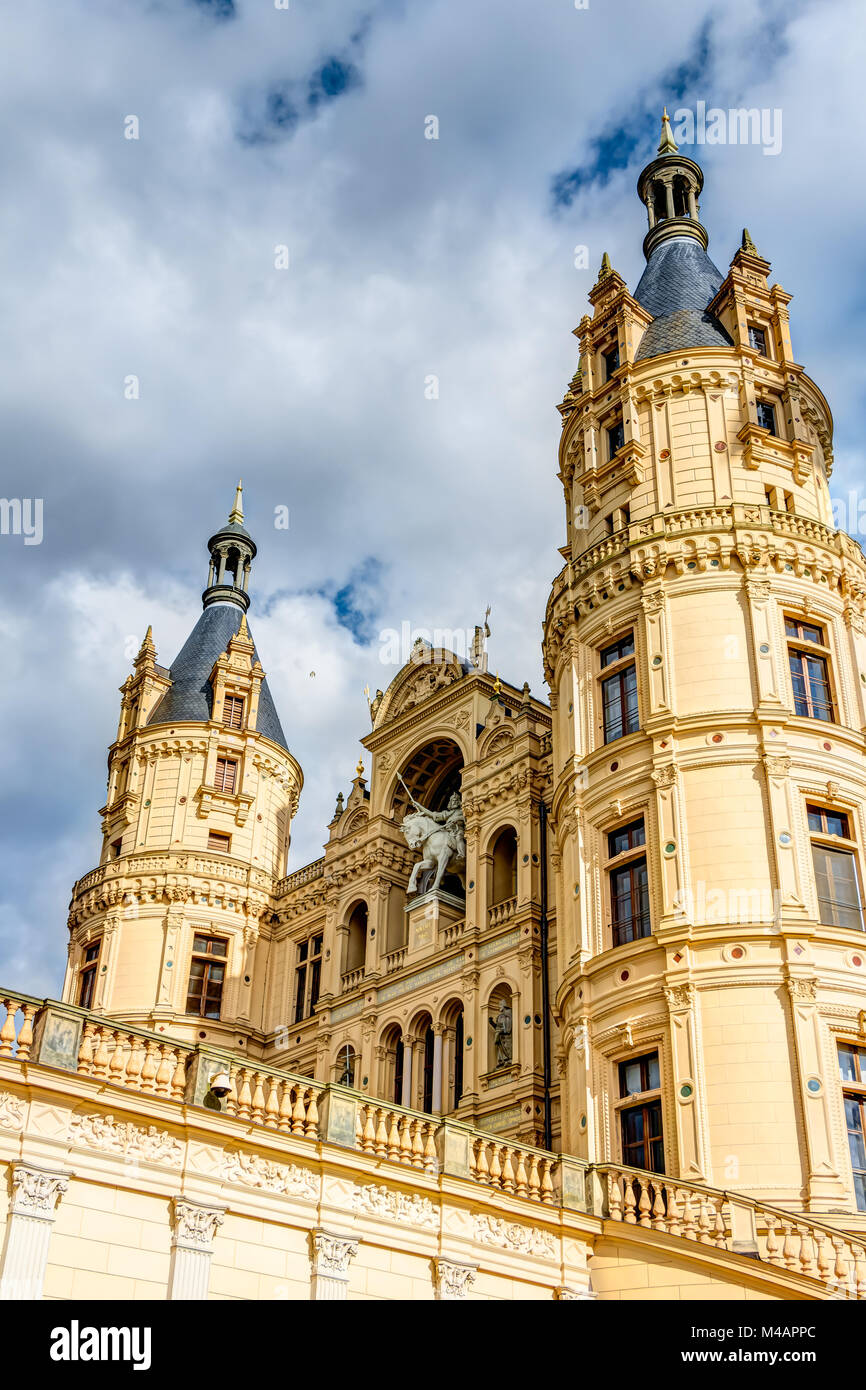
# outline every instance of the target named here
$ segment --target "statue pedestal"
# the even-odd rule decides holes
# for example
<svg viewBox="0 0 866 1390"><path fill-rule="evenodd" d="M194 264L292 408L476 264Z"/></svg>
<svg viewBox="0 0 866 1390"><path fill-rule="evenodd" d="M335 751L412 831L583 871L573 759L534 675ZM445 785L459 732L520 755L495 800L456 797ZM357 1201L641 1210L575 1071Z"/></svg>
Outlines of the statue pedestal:
<svg viewBox="0 0 866 1390"><path fill-rule="evenodd" d="M443 944L442 934L446 928L465 919L466 901L440 889L414 897L404 910L407 918L407 959L421 958L432 953Z"/></svg>

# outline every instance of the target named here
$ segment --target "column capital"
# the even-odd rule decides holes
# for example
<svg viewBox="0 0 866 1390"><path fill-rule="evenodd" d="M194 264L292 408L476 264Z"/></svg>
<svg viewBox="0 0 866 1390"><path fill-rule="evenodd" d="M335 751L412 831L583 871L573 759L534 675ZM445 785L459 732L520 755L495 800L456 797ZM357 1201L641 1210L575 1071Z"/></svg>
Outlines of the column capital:
<svg viewBox="0 0 866 1390"><path fill-rule="evenodd" d="M19 1163L13 1168L10 1216L24 1216L49 1221L54 1220L56 1206L68 1189L68 1183L72 1173L49 1170L35 1165Z"/></svg>
<svg viewBox="0 0 866 1390"><path fill-rule="evenodd" d="M350 1261L358 1254L359 1242L347 1236L320 1229L309 1232L312 1266L311 1301L343 1301L347 1297Z"/></svg>
<svg viewBox="0 0 866 1390"><path fill-rule="evenodd" d="M172 1243L176 1248L193 1250L206 1253L212 1253L212 1244L218 1227L222 1224L225 1207L212 1206L191 1202L185 1199L174 1197L172 1201Z"/></svg>
<svg viewBox="0 0 866 1390"><path fill-rule="evenodd" d="M465 1299L471 1286L475 1281L478 1266L454 1262L436 1257L434 1261L436 1296L439 1301L452 1301Z"/></svg>

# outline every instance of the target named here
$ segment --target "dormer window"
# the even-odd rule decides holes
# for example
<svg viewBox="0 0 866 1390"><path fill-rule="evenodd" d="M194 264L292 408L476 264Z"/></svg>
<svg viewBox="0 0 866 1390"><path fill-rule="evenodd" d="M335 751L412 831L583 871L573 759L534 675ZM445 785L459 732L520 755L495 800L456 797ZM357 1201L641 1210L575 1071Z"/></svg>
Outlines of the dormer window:
<svg viewBox="0 0 866 1390"><path fill-rule="evenodd" d="M607 430L608 440L608 450L609 458L612 459L623 446L625 441L623 420L620 418Z"/></svg>
<svg viewBox="0 0 866 1390"><path fill-rule="evenodd" d="M239 730L243 727L244 701L243 697L227 695L224 700L223 709L223 725L230 729Z"/></svg>
<svg viewBox="0 0 866 1390"><path fill-rule="evenodd" d="M748 335L750 347L758 352L763 356L767 356L767 346L765 330L754 325L750 324L748 328Z"/></svg>
<svg viewBox="0 0 866 1390"><path fill-rule="evenodd" d="M757 422L760 427L768 431L770 435L777 436L775 407L767 401L758 401L756 405L757 418Z"/></svg>

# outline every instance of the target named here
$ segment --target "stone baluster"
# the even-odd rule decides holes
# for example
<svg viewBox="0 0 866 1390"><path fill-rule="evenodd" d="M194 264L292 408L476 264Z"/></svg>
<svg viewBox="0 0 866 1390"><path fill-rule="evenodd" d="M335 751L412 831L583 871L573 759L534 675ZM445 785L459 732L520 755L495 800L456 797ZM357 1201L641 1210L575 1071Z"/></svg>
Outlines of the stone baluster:
<svg viewBox="0 0 866 1390"><path fill-rule="evenodd" d="M633 1181L630 1175L626 1174L624 1182L624 1222L627 1224L637 1224L637 1218L635 1211L637 1205Z"/></svg>
<svg viewBox="0 0 866 1390"><path fill-rule="evenodd" d="M2 1002L7 1011L0 1033L0 1055L13 1055L15 1041L15 1018L19 1006L17 1001L7 997Z"/></svg>
<svg viewBox="0 0 866 1390"><path fill-rule="evenodd" d="M159 1048L160 1060L156 1078L156 1093L167 1097L170 1093L170 1087L173 1074L172 1060L173 1052L166 1044L161 1044Z"/></svg>
<svg viewBox="0 0 866 1390"><path fill-rule="evenodd" d="M517 1196L525 1197L528 1193L528 1178L525 1160L525 1154L523 1150L518 1150L517 1155L517 1168L515 1178Z"/></svg>
<svg viewBox="0 0 866 1390"><path fill-rule="evenodd" d="M107 1043L107 1029L102 1025L97 1026L97 1045L91 1073L93 1076L103 1078L107 1076L110 1059L110 1055Z"/></svg>
<svg viewBox="0 0 866 1390"><path fill-rule="evenodd" d="M694 1214L692 1208L692 1194L689 1188L683 1189L683 1215L682 1232L685 1238L692 1239L696 1239L696 1230Z"/></svg>
<svg viewBox="0 0 866 1390"><path fill-rule="evenodd" d="M22 1006L23 1020L17 1042L17 1055L19 1060L25 1060L29 1059L33 1038L33 1018L36 1010L34 1005L25 1002Z"/></svg>
<svg viewBox="0 0 866 1390"><path fill-rule="evenodd" d="M650 1214L651 1206L648 1191L648 1183L646 1177L640 1177L638 1181L640 1192L638 1204L639 1219L638 1224L646 1229L651 1226Z"/></svg>
<svg viewBox="0 0 866 1390"><path fill-rule="evenodd" d="M263 1083L264 1080L262 1072L256 1071L253 1074L253 1091L251 1115L252 1122L259 1123L263 1120L264 1115L265 1099Z"/></svg>
<svg viewBox="0 0 866 1390"><path fill-rule="evenodd" d="M145 1055L145 1049L142 1040L135 1035L131 1035L130 1042L130 1053L126 1071L126 1084L133 1089L141 1089L141 1073Z"/></svg>
<svg viewBox="0 0 866 1390"><path fill-rule="evenodd" d="M541 1202L549 1205L553 1203L553 1191L552 1168L550 1161L545 1159L543 1163L543 1171L541 1183Z"/></svg>
<svg viewBox="0 0 866 1390"><path fill-rule="evenodd" d="M623 1221L622 1206L622 1196L620 1186L620 1176L609 1171L607 1175L608 1185L608 1211L610 1220Z"/></svg>
<svg viewBox="0 0 866 1390"><path fill-rule="evenodd" d="M654 1197L652 1208L652 1228L663 1231L667 1229L667 1221L665 1201L665 1187L661 1182L657 1182L653 1185Z"/></svg>
<svg viewBox="0 0 866 1390"><path fill-rule="evenodd" d="M304 1135L309 1138L318 1138L319 1118L317 1103L317 1092L315 1088L309 1088L309 1101L307 1105L307 1109Z"/></svg>
<svg viewBox="0 0 866 1390"><path fill-rule="evenodd" d="M79 1074L90 1075L92 1069L94 1053L93 1040L95 1029L94 1023L88 1019L84 1026L77 1062L77 1070Z"/></svg>
<svg viewBox="0 0 866 1390"><path fill-rule="evenodd" d="M768 1262L777 1266L783 1266L784 1262L780 1252L780 1247L776 1235L776 1227L779 1221L774 1215L768 1214L766 1218L767 1229L766 1244L766 1257Z"/></svg>
<svg viewBox="0 0 866 1390"><path fill-rule="evenodd" d="M667 1206L667 1228L670 1235L679 1236L683 1233L680 1219L679 1200L679 1190L669 1182L666 1186Z"/></svg>
<svg viewBox="0 0 866 1390"><path fill-rule="evenodd" d="M126 1065L126 1054L121 1030L115 1030L111 1035L113 1044L108 1069L108 1080L116 1084L123 1084Z"/></svg>
<svg viewBox="0 0 866 1390"><path fill-rule="evenodd" d="M171 1083L171 1094L173 1100L180 1101L184 1099L186 1088L186 1057L182 1049L178 1048L174 1051L175 1065Z"/></svg>

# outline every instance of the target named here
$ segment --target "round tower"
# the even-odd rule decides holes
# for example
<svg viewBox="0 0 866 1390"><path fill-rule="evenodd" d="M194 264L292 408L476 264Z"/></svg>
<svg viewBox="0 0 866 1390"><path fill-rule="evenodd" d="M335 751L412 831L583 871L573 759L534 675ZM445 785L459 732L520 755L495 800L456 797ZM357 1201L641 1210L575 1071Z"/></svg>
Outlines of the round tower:
<svg viewBox="0 0 866 1390"><path fill-rule="evenodd" d="M556 1010L563 1032L563 1148L591 1159L662 1171L818 1212L866 1209L862 1124L866 1095L866 944L861 885L866 826L866 563L858 544L834 527L828 484L832 464L832 418L824 396L792 354L786 295L746 231L725 275L712 263L699 213L702 170L678 151L665 114L658 157L641 174L637 189L647 208L646 267L633 295L606 258L579 327L580 363L561 407L560 471L566 502L567 544L545 619L544 656L553 709L555 873L559 893Z"/></svg>
<svg viewBox="0 0 866 1390"><path fill-rule="evenodd" d="M276 881L285 873L291 822L302 786L302 772L288 747L246 619L250 566L257 550L243 523L241 484L227 523L209 540L210 566L200 618L169 669L158 665L150 628L123 687L117 738L109 750L108 798L101 811L103 842L100 864L75 885L71 902L69 960L63 999L129 1023L152 1027L186 1039L256 1051L260 1046L265 986L264 973Z"/></svg>

